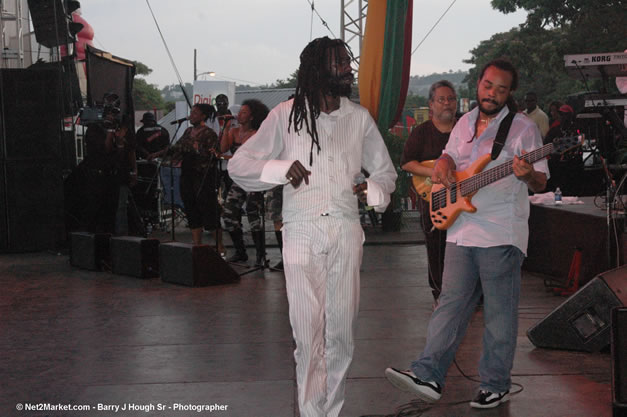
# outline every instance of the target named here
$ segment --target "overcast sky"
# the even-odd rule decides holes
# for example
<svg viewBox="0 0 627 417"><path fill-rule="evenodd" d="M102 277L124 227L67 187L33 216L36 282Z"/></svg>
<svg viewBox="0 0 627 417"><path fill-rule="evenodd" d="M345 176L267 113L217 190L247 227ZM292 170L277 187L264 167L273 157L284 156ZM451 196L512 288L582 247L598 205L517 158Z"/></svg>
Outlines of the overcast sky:
<svg viewBox="0 0 627 417"><path fill-rule="evenodd" d="M328 25L329 29L323 26L317 14L312 18L310 2L306 0L149 0L183 82L193 82L193 50L197 49L197 73L212 71L216 73L216 80L235 81L239 84L264 84L287 78L299 65L299 54L310 39L322 36L340 37L341 0L314 0L315 8ZM153 71L147 78L148 82L160 86L178 83L176 75L145 0L82 0L82 16L94 27L96 47L126 59L139 61L149 66ZM428 75L434 72L465 70L470 67L462 61L470 57L469 51L496 33L507 31L525 21L526 11L505 15L491 8L489 0L457 0L426 40L412 56L411 75ZM453 1L414 0L412 51Z"/></svg>

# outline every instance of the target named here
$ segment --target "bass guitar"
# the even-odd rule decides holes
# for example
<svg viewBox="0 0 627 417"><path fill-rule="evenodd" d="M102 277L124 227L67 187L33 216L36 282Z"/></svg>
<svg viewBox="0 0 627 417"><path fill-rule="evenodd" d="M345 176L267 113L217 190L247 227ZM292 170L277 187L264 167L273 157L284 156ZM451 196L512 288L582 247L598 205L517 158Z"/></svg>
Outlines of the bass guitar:
<svg viewBox="0 0 627 417"><path fill-rule="evenodd" d="M434 184L431 193L431 219L435 228L442 230L448 229L463 211L473 213L478 210L471 203L471 199L478 190L513 173L513 159L484 171L485 166L491 161L491 154L486 154L478 159L464 171L454 173L456 181L448 188L441 184ZM584 135L558 138L551 143L519 157L532 164L550 155L560 155L583 144Z"/></svg>

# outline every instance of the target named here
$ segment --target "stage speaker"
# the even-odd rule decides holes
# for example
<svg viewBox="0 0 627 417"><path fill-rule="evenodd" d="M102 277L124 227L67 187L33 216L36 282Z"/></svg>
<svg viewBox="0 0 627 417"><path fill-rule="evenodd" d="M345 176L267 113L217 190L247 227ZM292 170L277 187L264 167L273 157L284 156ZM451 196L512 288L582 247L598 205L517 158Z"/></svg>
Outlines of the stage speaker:
<svg viewBox="0 0 627 417"><path fill-rule="evenodd" d="M38 160L20 160L0 161L0 251L14 252L35 251L56 248L62 242L67 241L64 226L63 195L63 183L61 167L59 161Z"/></svg>
<svg viewBox="0 0 627 417"><path fill-rule="evenodd" d="M73 57L64 57L61 61L47 62L36 62L28 67L27 71L37 74L37 72L57 72L59 79L57 80L58 86L50 85L49 88L55 88L58 92L58 96L60 100L61 108L63 116L75 116L83 106L82 98L80 88L76 67L76 62Z"/></svg>
<svg viewBox="0 0 627 417"><path fill-rule="evenodd" d="M128 236L121 237L113 237L110 242L111 252L112 271L114 274L134 276L140 278L151 278L159 276L159 240Z"/></svg>
<svg viewBox="0 0 627 417"><path fill-rule="evenodd" d="M201 286L225 284L238 282L240 278L238 274L224 261L214 249L208 245L195 245L184 243L171 242L173 243L164 243L160 245L160 275L162 281L177 284L189 286Z"/></svg>
<svg viewBox="0 0 627 417"><path fill-rule="evenodd" d="M627 308L614 308L612 312L611 350L612 358L612 382L613 404L613 417L627 417L627 358L626 354L627 350Z"/></svg>
<svg viewBox="0 0 627 417"><path fill-rule="evenodd" d="M75 232L70 235L71 241L70 264L79 268L91 270L102 270L103 264L110 264L110 234L100 233L95 234L83 232Z"/></svg>
<svg viewBox="0 0 627 417"><path fill-rule="evenodd" d="M3 137L4 146L0 150L0 157L8 160L15 159L21 160L35 158L59 160L62 156L61 149L62 124L63 120L62 110L61 73L58 67L46 67L32 69L0 69L2 94L0 103L3 128L0 133Z"/></svg>
<svg viewBox="0 0 627 417"><path fill-rule="evenodd" d="M47 68L35 71L20 69L0 69L0 165L0 252L7 251L13 252L42 250L54 248L66 240L63 224L63 179L61 159L61 137L62 119L59 88L60 77L58 68Z"/></svg>
<svg viewBox="0 0 627 417"><path fill-rule="evenodd" d="M73 10L70 9L72 3L77 3L76 1L48 0L28 0L28 5L31 16L37 42L49 48L70 43L75 41L75 35L83 28L82 24L72 22L70 17Z"/></svg>
<svg viewBox="0 0 627 417"><path fill-rule="evenodd" d="M537 347L593 352L599 351L610 344L610 334L611 312L613 308L627 305L627 265L600 274L579 290L541 321L528 330L527 335L530 341Z"/></svg>

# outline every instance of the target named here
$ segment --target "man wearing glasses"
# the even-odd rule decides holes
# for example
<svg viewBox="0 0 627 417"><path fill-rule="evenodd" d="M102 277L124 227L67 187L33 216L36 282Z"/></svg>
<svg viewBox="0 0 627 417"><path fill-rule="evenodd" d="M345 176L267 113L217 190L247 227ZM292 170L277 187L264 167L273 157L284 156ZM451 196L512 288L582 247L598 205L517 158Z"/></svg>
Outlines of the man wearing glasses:
<svg viewBox="0 0 627 417"><path fill-rule="evenodd" d="M431 115L431 119L414 128L406 142L401 160L402 169L419 177L431 178L433 164L424 161L433 161L439 157L448 141L450 133L456 122L455 116L457 107L456 95L454 87L449 81L443 80L432 84L429 91L429 107ZM421 215L421 226L424 233L428 260L428 272L429 282L435 302L437 303L442 283L442 274L446 241L446 231L433 228L430 218L429 203L421 198L417 201Z"/></svg>

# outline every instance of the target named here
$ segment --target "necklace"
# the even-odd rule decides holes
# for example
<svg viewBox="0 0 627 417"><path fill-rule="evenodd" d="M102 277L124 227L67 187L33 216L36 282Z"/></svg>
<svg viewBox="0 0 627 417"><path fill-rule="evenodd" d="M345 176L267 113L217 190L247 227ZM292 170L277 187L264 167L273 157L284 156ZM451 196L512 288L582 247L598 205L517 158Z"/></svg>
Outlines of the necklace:
<svg viewBox="0 0 627 417"><path fill-rule="evenodd" d="M247 138L255 132L252 130L247 130L245 131L240 128L239 132L238 133L238 138L240 139L240 143L245 139Z"/></svg>

